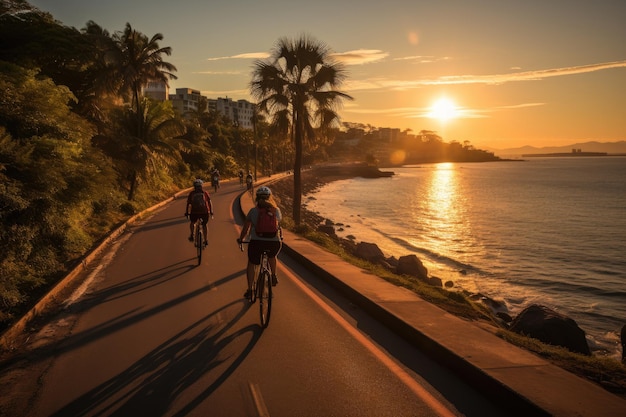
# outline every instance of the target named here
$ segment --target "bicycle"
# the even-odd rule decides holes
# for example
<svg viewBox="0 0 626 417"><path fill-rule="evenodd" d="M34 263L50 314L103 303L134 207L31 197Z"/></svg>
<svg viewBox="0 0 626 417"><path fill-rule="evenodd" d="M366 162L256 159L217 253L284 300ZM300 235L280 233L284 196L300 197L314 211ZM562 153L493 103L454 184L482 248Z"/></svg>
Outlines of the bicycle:
<svg viewBox="0 0 626 417"><path fill-rule="evenodd" d="M253 180L251 176L250 176L246 178L246 184L247 190L250 194L250 196L254 198L253 192L254 194Z"/></svg>
<svg viewBox="0 0 626 417"><path fill-rule="evenodd" d="M194 230L193 234L194 238L194 244L196 248L197 252L198 265L201 265L202 253L205 247L205 239L203 229L203 222L202 218L198 218L194 224Z"/></svg>
<svg viewBox="0 0 626 417"><path fill-rule="evenodd" d="M272 293L271 270L269 264L269 250L263 250L261 257L261 261L258 267L258 274L256 279L252 283L252 287L248 301L252 304L255 303L257 298L259 299L260 315L260 319L262 328L267 328L270 319L272 300ZM249 241L241 241L239 244L240 249L243 253L243 243L249 243Z"/></svg>

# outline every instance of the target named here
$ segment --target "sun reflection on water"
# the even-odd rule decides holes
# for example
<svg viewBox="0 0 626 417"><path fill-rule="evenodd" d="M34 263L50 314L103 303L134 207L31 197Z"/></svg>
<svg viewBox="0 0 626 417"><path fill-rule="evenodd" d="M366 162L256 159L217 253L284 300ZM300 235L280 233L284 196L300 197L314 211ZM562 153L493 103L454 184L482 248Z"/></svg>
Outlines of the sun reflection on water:
<svg viewBox="0 0 626 417"><path fill-rule="evenodd" d="M466 205L470 203L464 189L462 176L458 165L451 163L441 163L433 165L431 170L421 178L421 184L416 184L414 203L415 210L411 216L414 224L421 224L420 230L424 231L424 235L415 236L412 243L417 247L427 247L429 251L445 258L453 259L465 263L470 263L471 257L484 250L473 235L471 223L468 218ZM455 275L448 275L441 270L437 272L455 280L472 281L472 276L459 277L458 272L465 267L457 267L456 272L448 271Z"/></svg>
<svg viewBox="0 0 626 417"><path fill-rule="evenodd" d="M438 235L433 241L434 244L438 243L440 247L456 240L462 234L458 228L462 222L460 218L459 207L458 181L456 169L452 163L441 163L435 165L428 180L424 202L427 216L424 220L429 225L428 229L436 232ZM448 253L449 249L442 247L433 248L439 253Z"/></svg>

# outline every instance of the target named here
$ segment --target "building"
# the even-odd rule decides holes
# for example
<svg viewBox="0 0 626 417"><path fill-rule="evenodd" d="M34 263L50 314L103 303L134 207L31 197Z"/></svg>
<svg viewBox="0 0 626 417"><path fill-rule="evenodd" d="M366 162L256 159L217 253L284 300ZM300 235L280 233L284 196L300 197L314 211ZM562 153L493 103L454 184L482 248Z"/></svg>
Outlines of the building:
<svg viewBox="0 0 626 417"><path fill-rule="evenodd" d="M169 100L173 103L173 108L177 111L182 115L184 115L189 112L197 112L200 99L201 95L199 90L195 90L190 88L177 88L175 94L169 94Z"/></svg>
<svg viewBox="0 0 626 417"><path fill-rule="evenodd" d="M143 86L142 91L143 96L156 100L161 101L167 101L169 94L169 87L166 82L160 81L150 81L145 85Z"/></svg>
<svg viewBox="0 0 626 417"><path fill-rule="evenodd" d="M212 110L216 111L230 119L240 127L246 129L253 129L253 119L255 112L255 105L248 101L242 99L235 101L229 98L218 98L216 99L208 99L208 107L210 111Z"/></svg>

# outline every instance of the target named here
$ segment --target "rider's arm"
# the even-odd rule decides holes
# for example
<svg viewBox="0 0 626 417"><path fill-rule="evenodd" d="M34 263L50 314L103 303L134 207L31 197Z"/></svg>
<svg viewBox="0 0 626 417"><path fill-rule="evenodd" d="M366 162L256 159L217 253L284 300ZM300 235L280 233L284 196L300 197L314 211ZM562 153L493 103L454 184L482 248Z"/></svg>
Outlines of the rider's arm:
<svg viewBox="0 0 626 417"><path fill-rule="evenodd" d="M187 202L185 206L185 215L186 217L189 216L191 208L190 196L189 198L188 196L187 201Z"/></svg>
<svg viewBox="0 0 626 417"><path fill-rule="evenodd" d="M213 212L212 201L209 195L207 193L207 199L208 203L209 213L211 215L213 215Z"/></svg>
<svg viewBox="0 0 626 417"><path fill-rule="evenodd" d="M239 236L238 242L241 243L245 238L247 236L251 226L251 221L248 219L247 218L244 224L240 233L240 238Z"/></svg>

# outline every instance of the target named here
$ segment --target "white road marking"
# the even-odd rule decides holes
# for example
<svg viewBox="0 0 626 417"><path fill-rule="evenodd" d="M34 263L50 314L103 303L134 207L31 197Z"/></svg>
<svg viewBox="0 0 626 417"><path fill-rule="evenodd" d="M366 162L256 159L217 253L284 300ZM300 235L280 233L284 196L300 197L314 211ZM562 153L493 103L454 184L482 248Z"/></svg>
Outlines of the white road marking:
<svg viewBox="0 0 626 417"><path fill-rule="evenodd" d="M251 382L249 384L249 388L254 404L256 410L259 417L270 417L269 412L264 402L260 389L258 385Z"/></svg>

